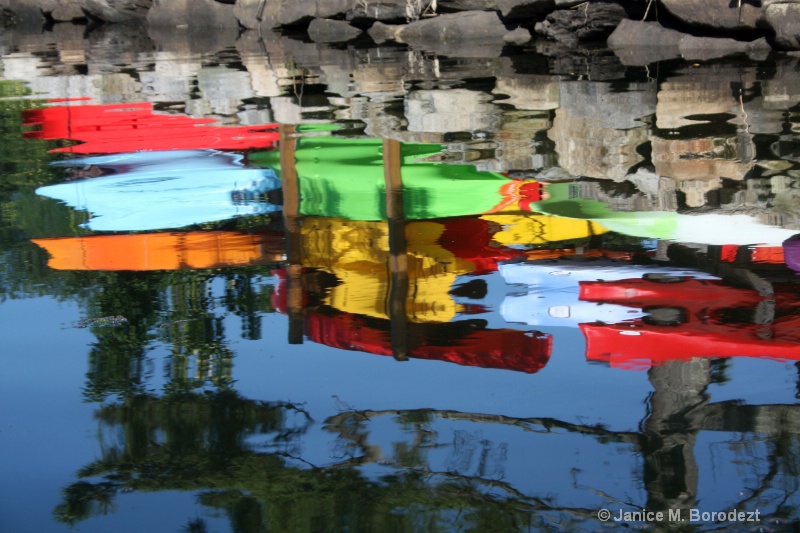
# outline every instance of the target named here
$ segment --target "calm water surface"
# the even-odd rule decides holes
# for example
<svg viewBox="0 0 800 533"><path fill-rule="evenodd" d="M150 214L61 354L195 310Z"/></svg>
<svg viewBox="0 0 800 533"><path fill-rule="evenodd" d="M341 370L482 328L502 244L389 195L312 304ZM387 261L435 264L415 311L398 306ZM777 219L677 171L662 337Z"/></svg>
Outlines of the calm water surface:
<svg viewBox="0 0 800 533"><path fill-rule="evenodd" d="M794 56L651 62L597 48L566 53L543 46L451 52L375 45L326 47L279 35L148 35L142 29L57 26L48 32L5 32L0 39L0 324L3 370L0 380L0 529L6 531L603 531L607 529L789 531L800 521L799 469L800 249L792 237L800 232L800 64Z"/></svg>

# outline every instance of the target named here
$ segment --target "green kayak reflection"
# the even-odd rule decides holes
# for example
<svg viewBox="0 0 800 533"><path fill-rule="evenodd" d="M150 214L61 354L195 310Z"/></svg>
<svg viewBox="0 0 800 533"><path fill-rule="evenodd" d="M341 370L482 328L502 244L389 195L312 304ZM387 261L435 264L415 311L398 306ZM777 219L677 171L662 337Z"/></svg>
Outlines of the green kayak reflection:
<svg viewBox="0 0 800 533"><path fill-rule="evenodd" d="M670 211L617 210L607 203L590 197L592 191L584 191L583 182L542 183L532 180L514 180L501 173L482 171L471 165L447 164L439 161L443 146L435 144L400 143L399 167L402 178L402 199L403 215L406 220L415 220L507 212L533 212L571 219L593 221L608 230L628 236L720 245L780 245L798 231L771 226L748 214L728 213L699 213L687 214ZM307 136L293 139L291 153L283 159L277 150L250 154L249 163L274 169L279 174L296 173L300 198L299 215L324 216L366 221L387 220L386 170L391 163L381 139L352 139L333 136ZM293 162L293 169L283 168L288 160Z"/></svg>
<svg viewBox="0 0 800 533"><path fill-rule="evenodd" d="M90 212L94 217L83 226L94 231L140 231L185 227L190 225L226 220L236 217L265 214L280 210L280 206L269 203L262 196L271 191L280 189L280 181L270 169L248 169L242 163L242 155L206 150L188 150L163 152L140 152L74 159L53 164L68 167L74 181L38 188L37 194L59 200L74 208Z"/></svg>
<svg viewBox="0 0 800 533"><path fill-rule="evenodd" d="M294 170L297 174L300 194L299 214L344 218L351 220L374 221L387 219L385 171L386 160L381 139L360 138L356 139L331 136L310 136L297 138L293 152ZM500 173L481 171L471 165L446 164L435 160L444 148L440 144L400 143L400 160L404 217L410 221L498 212L514 202L524 203L530 194L533 200L538 199L539 183L531 181L523 182L513 180ZM252 153L247 160L252 164L264 166L285 174L278 151ZM518 190L523 183L530 186L523 191Z"/></svg>

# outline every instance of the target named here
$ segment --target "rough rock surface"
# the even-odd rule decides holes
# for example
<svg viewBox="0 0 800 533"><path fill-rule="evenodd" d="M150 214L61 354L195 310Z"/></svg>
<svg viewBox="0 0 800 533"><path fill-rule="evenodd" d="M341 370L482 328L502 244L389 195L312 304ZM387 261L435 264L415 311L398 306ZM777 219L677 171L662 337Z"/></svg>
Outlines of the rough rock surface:
<svg viewBox="0 0 800 533"><path fill-rule="evenodd" d="M153 4L147 15L147 21L150 26L157 27L174 27L191 26L201 28L235 28L239 26L233 14L234 6L211 0L152 0Z"/></svg>
<svg viewBox="0 0 800 533"><path fill-rule="evenodd" d="M41 25L46 19L55 22L70 22L81 19L85 19L86 15L82 9L79 0L0 0L0 7L11 14L6 16L5 21L13 21L16 25L23 26Z"/></svg>
<svg viewBox="0 0 800 533"><path fill-rule="evenodd" d="M259 28L262 22L263 8L265 9L266 3L262 4L259 0L238 0L234 5L234 15L239 23L245 28L252 29Z"/></svg>
<svg viewBox="0 0 800 533"><path fill-rule="evenodd" d="M496 0L496 4L500 11L503 18L509 20L523 20L537 17L540 13L549 13L555 9L555 4L554 0Z"/></svg>
<svg viewBox="0 0 800 533"><path fill-rule="evenodd" d="M743 0L740 2L728 0L660 0L660 4L664 6L671 14L681 21L691 26L702 27L724 32L729 32L745 30L756 30L757 22L761 12L760 7L751 2Z"/></svg>
<svg viewBox="0 0 800 533"><path fill-rule="evenodd" d="M81 7L72 3L63 2L57 6L52 10L48 12L50 18L55 21L70 21L85 18L85 14Z"/></svg>
<svg viewBox="0 0 800 533"><path fill-rule="evenodd" d="M328 18L344 16L348 11L355 8L357 4L356 0L269 0L265 2L258 0L238 0L235 5L237 13L243 13L245 17L237 15L246 26L256 19L259 7L264 7L260 15L262 24L266 27L275 28L298 25L309 22L314 18ZM248 22L244 22L247 18L252 19Z"/></svg>
<svg viewBox="0 0 800 533"><path fill-rule="evenodd" d="M774 40L776 48L784 50L800 50L800 2L787 2L775 2L765 3L763 10L763 21L775 34Z"/></svg>
<svg viewBox="0 0 800 533"><path fill-rule="evenodd" d="M145 19L154 0L79 0L80 7L92 18L108 22L122 22L134 20Z"/></svg>
<svg viewBox="0 0 800 533"><path fill-rule="evenodd" d="M14 26L17 22L17 18L15 14L9 9L0 5L0 27L10 27Z"/></svg>
<svg viewBox="0 0 800 533"><path fill-rule="evenodd" d="M554 11L547 16L543 22L537 23L535 28L537 34L556 41L567 43L576 43L580 41L593 41L607 38L627 15L623 7L616 3L604 2L591 3L587 2L571 9Z"/></svg>
<svg viewBox="0 0 800 533"><path fill-rule="evenodd" d="M699 37L662 27L656 22L650 22L623 20L608 38L607 43L626 65L644 65L673 58L683 57L688 60L706 60L736 53L746 53L751 56L762 55L764 50L769 51L769 46L764 38L752 42L738 41L731 38L711 37Z"/></svg>
<svg viewBox="0 0 800 533"><path fill-rule="evenodd" d="M679 50L682 57L687 60L699 60L704 61L734 53L745 53L748 49L748 43L743 41L738 41L731 38L701 37L686 35L679 41Z"/></svg>
<svg viewBox="0 0 800 533"><path fill-rule="evenodd" d="M309 37L315 42L321 43L330 42L345 42L359 36L363 31L352 26L346 21L318 18L311 21L308 28Z"/></svg>
<svg viewBox="0 0 800 533"><path fill-rule="evenodd" d="M400 28L396 35L399 40L411 44L421 44L433 42L443 43L454 42L468 42L472 44L501 41L508 31L495 13L483 11L469 11L460 13L442 15L437 17L413 22Z"/></svg>
<svg viewBox="0 0 800 533"><path fill-rule="evenodd" d="M347 12L346 19L354 24L360 24L369 25L372 21L376 21L386 23L406 23L406 4L405 0L374 0L362 3L358 3L356 7Z"/></svg>
<svg viewBox="0 0 800 533"><path fill-rule="evenodd" d="M506 33L503 38L504 42L512 44L521 45L525 44L531 41L532 37L529 31L521 27L519 27L512 31Z"/></svg>
<svg viewBox="0 0 800 533"><path fill-rule="evenodd" d="M319 42L338 42L356 31L338 23L346 19L352 27L369 31L375 41L396 40L444 52L443 43L463 43L475 50L484 42L526 44L531 38L516 27L520 25L528 31L535 22L537 35L571 48L580 41L603 41L619 26L609 44L627 64L640 64L675 57L706 59L744 50L754 58L754 49L763 59L766 48L742 45L734 40L701 40L679 37L656 22L634 27L643 17L646 8L656 1L669 12L670 26L697 36L754 38L766 35L772 48L783 50L800 50L800 0L420 0L424 10L421 16L407 13L407 0L0 0L0 25L37 25L46 21L67 22L88 17L107 22L122 22L145 19L154 28L187 27L200 34L203 28L257 29L261 32L276 29L307 29L315 19L333 21L329 23L314 22L311 32ZM481 12L488 18L471 20L465 26L452 16L474 17ZM329 34L335 26L347 31L344 35ZM487 48L481 58L494 51Z"/></svg>
<svg viewBox="0 0 800 533"><path fill-rule="evenodd" d="M666 28L655 22L636 21L625 19L619 24L608 38L607 43L610 48L614 50L624 63L630 65L646 65L654 62L679 57L679 42L686 35L678 31Z"/></svg>
<svg viewBox="0 0 800 533"><path fill-rule="evenodd" d="M438 0L439 11L466 11L479 10L494 11L498 9L497 2L494 0Z"/></svg>
<svg viewBox="0 0 800 533"><path fill-rule="evenodd" d="M373 24L371 28L368 31L369 36L377 43L382 43L391 40L395 40L398 32L401 26L396 24L385 24L379 21Z"/></svg>

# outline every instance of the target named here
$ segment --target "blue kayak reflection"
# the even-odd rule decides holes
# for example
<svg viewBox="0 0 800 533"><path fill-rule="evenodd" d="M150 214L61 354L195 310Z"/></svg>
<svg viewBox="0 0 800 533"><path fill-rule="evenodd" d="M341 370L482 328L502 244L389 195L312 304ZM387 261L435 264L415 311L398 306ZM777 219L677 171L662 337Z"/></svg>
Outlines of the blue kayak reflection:
<svg viewBox="0 0 800 533"><path fill-rule="evenodd" d="M606 302L588 303L580 300L580 288L582 283L595 280L613 281L634 278L655 280L670 277L705 279L720 279L707 273L694 269L660 265L656 263L640 265L604 259L582 261L568 260L548 260L500 265L499 270L506 284L525 287L524 292L507 295L500 306L499 312L507 322L541 326L562 326L577 327L580 323L600 321L606 323L616 323L641 317L647 314L643 310L630 308L617 302Z"/></svg>
<svg viewBox="0 0 800 533"><path fill-rule="evenodd" d="M90 212L94 217L82 226L95 231L139 231L185 227L190 225L227 220L235 217L259 215L278 211L282 208L269 202L262 196L271 191L280 189L281 183L271 169L249 169L244 166L240 155L207 150L188 150L164 152L140 152L75 159L53 163L59 166L69 167L73 181L39 188L35 193L61 201L74 208Z"/></svg>

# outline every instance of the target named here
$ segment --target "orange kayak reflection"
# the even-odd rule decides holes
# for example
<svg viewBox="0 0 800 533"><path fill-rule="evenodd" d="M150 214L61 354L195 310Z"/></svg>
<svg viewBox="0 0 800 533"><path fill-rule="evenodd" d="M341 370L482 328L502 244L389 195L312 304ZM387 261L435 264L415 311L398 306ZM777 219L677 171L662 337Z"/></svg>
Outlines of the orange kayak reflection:
<svg viewBox="0 0 800 533"><path fill-rule="evenodd" d="M50 254L49 267L59 270L89 270L112 271L131 270L135 271L193 269L270 264L280 261L284 258L284 239L281 233L251 233L227 231L195 231L122 235L100 235L80 237L33 239L34 243L43 248Z"/></svg>

